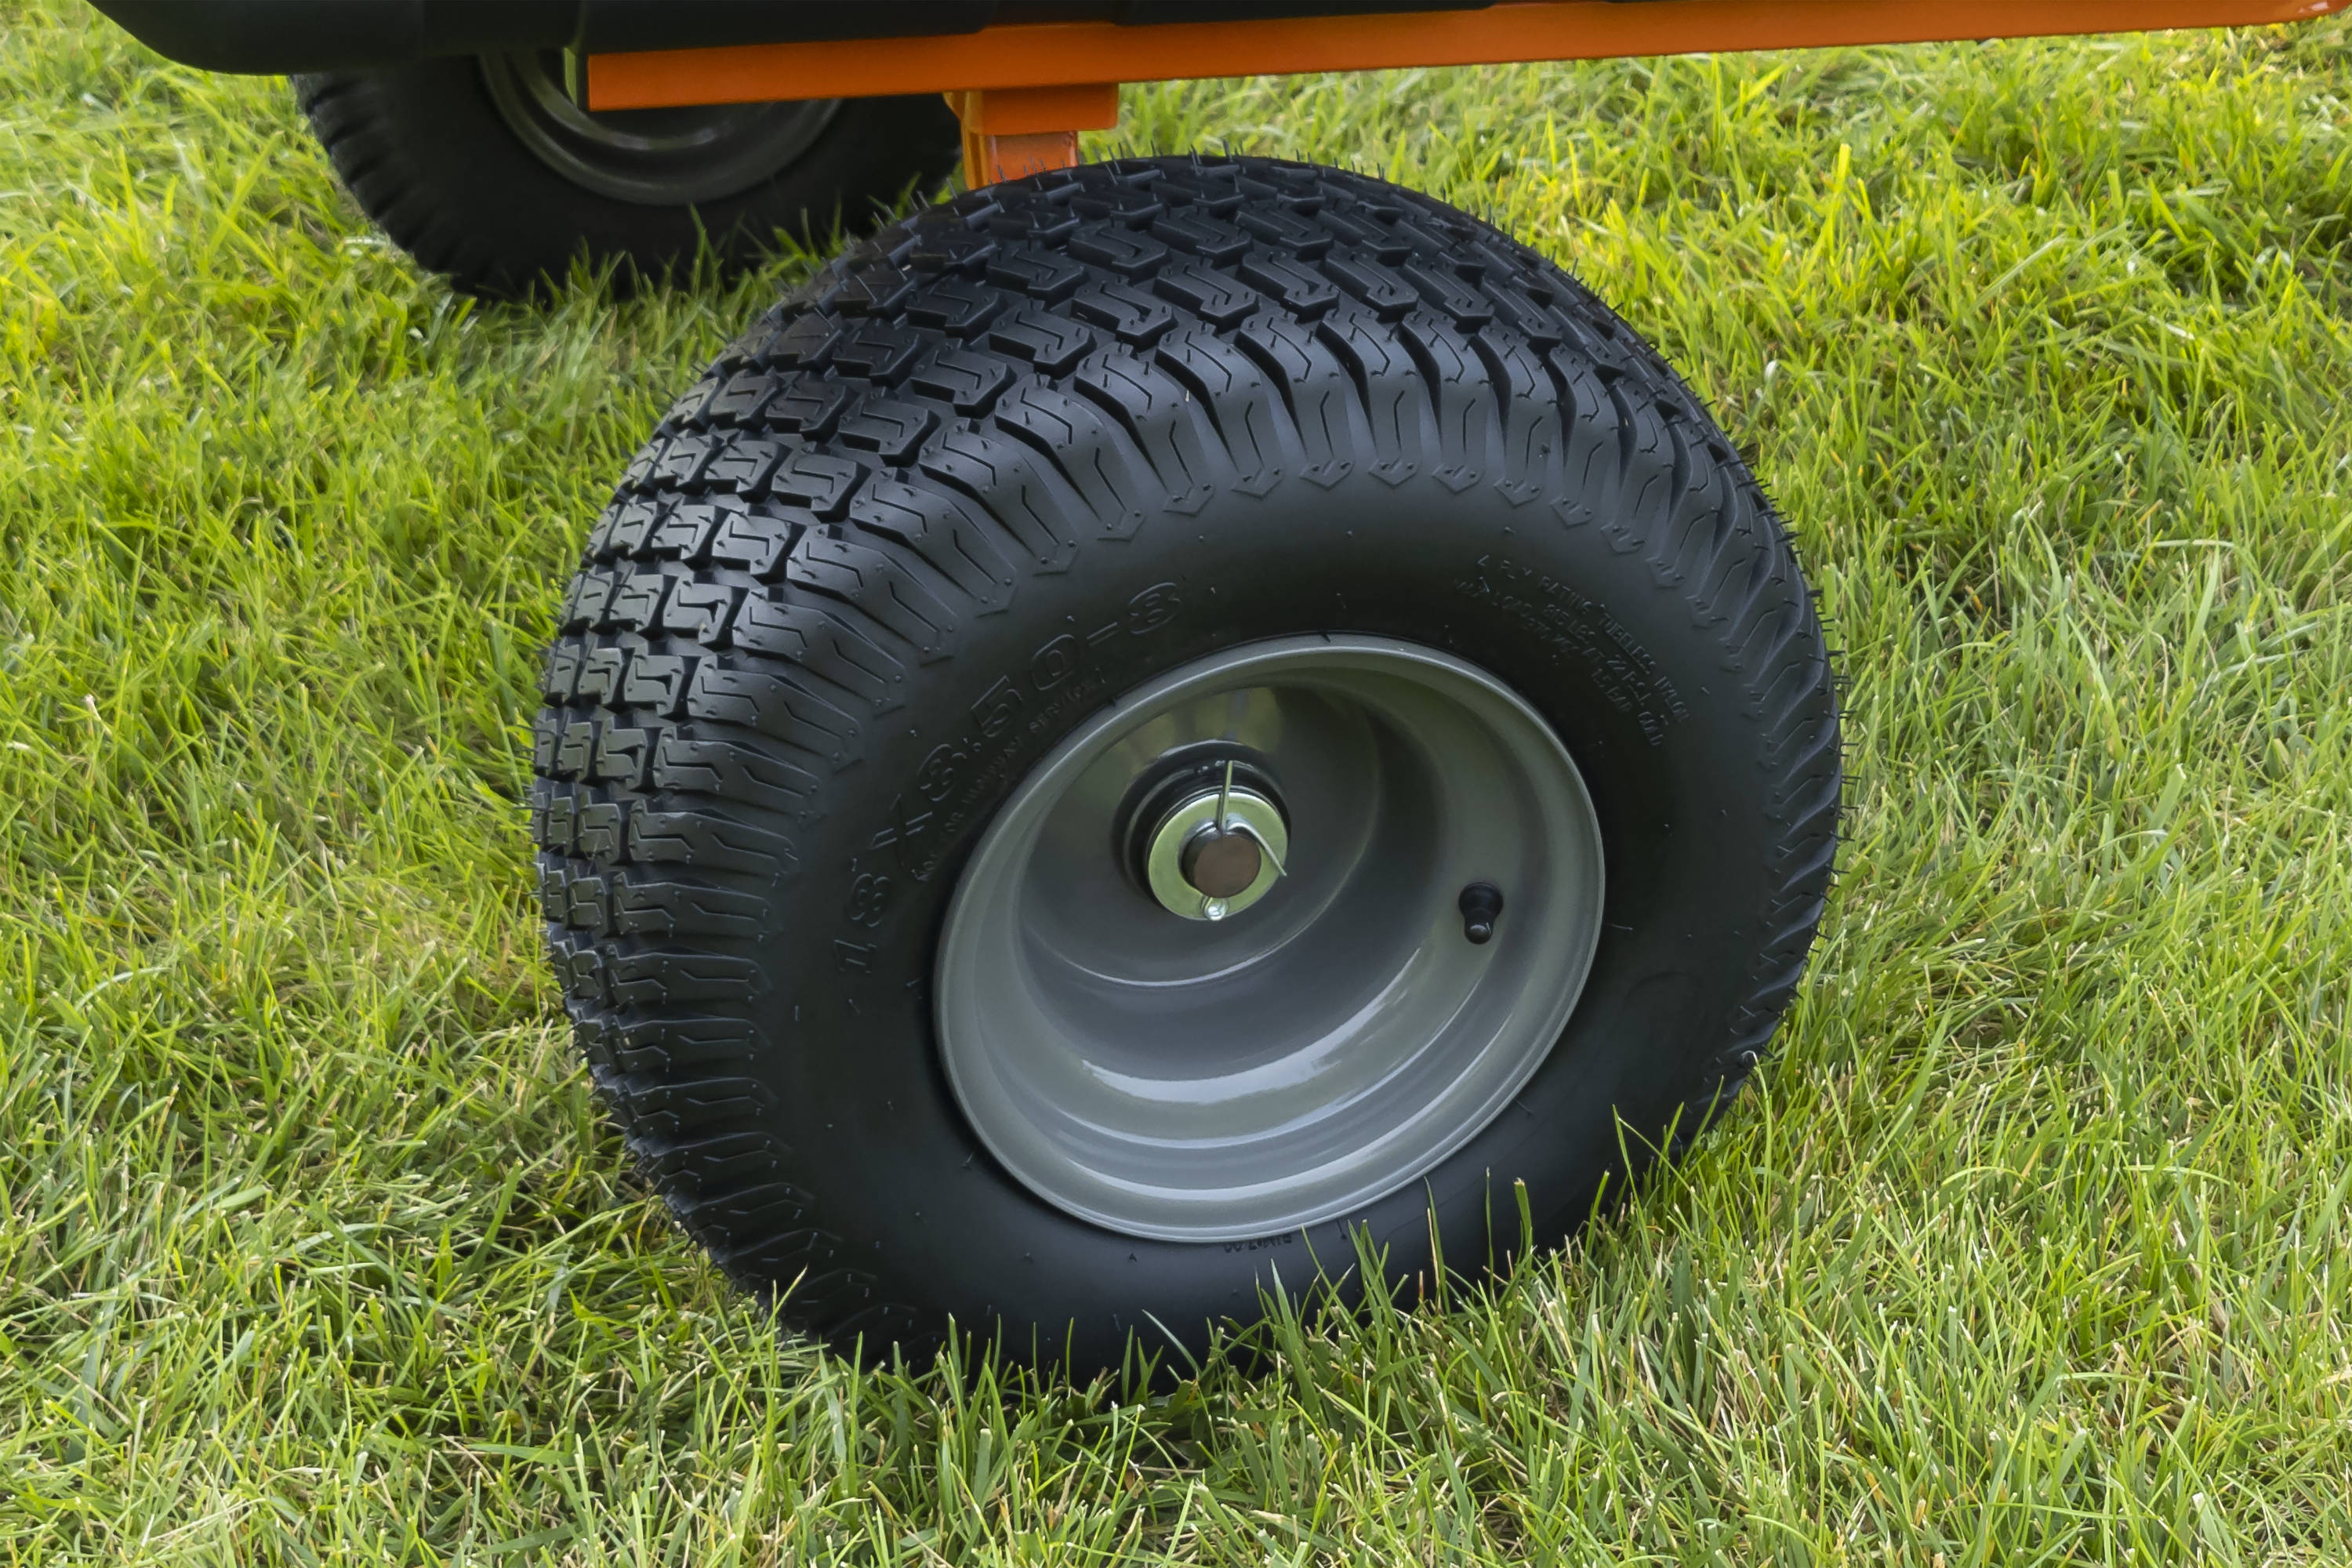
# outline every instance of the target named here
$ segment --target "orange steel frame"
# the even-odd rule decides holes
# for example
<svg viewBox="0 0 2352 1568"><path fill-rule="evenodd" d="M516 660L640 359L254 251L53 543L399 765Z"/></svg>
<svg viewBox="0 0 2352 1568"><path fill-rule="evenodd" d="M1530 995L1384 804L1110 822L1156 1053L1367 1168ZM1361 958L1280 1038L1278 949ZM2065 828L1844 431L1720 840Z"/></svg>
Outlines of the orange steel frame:
<svg viewBox="0 0 2352 1568"><path fill-rule="evenodd" d="M1127 81L2127 31L2295 22L2343 10L2352 0L1517 0L1481 10L1137 26L1081 22L1003 25L961 35L746 46L593 56L585 62L586 103L594 110L931 92L947 93L964 122L968 181L974 185L1076 163L1077 132L1117 124L1117 84Z"/></svg>

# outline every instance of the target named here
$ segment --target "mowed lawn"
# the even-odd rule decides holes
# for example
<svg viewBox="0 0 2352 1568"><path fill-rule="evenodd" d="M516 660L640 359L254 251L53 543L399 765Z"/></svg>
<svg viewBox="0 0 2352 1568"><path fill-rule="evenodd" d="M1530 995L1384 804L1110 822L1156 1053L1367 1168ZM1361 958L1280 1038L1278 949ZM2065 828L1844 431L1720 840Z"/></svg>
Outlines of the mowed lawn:
<svg viewBox="0 0 2352 1568"><path fill-rule="evenodd" d="M703 358L809 264L618 304L584 278L543 310L470 307L385 247L340 193L279 83L164 67L72 1L0 0L0 1564L1069 1563L2341 1563L2352 1544L2352 26L1130 89L1119 144L1278 152L1391 175L1484 212L1571 267L1685 369L1791 518L1846 660L1853 809L1824 940L1763 1085L1684 1163L1507 1283L1349 1321L1285 1320L1170 1392L926 1365L866 1373L779 1333L670 1228L600 1121L539 958L522 813L535 662L577 542L638 437Z"/></svg>

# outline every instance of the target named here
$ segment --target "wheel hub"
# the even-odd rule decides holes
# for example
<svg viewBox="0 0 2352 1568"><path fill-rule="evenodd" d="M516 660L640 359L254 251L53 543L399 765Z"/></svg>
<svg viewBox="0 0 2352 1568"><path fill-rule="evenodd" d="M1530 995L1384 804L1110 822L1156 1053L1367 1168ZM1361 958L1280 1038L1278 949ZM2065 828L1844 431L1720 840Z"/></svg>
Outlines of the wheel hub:
<svg viewBox="0 0 2352 1568"><path fill-rule="evenodd" d="M1272 890L1283 871L1283 858L1289 842L1287 823L1276 800L1259 789L1232 782L1237 764L1229 759L1219 787L1189 795L1167 809L1151 833L1144 864L1144 881L1163 909L1187 919L1219 921L1250 908Z"/></svg>
<svg viewBox="0 0 2352 1568"><path fill-rule="evenodd" d="M1442 652L1387 639L1336 635L1244 645L1160 678L1083 725L1023 782L982 837L950 901L933 989L942 1062L970 1125L1003 1168L1049 1204L1122 1234L1199 1241L1255 1237L1346 1214L1411 1183L1478 1133L1539 1067L1575 1006L1599 932L1602 879L1599 831L1576 767L1538 713L1490 676ZM1462 901L1474 883L1508 901L1475 919Z"/></svg>

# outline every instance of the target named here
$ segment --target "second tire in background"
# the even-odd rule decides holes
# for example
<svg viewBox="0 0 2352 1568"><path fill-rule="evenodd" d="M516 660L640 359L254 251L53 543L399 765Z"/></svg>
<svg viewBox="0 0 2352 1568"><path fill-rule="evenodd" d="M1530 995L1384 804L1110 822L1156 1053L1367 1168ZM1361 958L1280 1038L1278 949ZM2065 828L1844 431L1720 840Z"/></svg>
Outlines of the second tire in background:
<svg viewBox="0 0 2352 1568"><path fill-rule="evenodd" d="M955 114L935 95L588 113L563 90L560 52L532 51L296 76L298 100L354 200L396 245L467 293L513 298L564 276L577 260L613 266L623 287L667 276L692 264L706 239L723 266L754 263L780 233L822 241L837 226L858 233L909 195L929 194L955 169L961 151Z"/></svg>

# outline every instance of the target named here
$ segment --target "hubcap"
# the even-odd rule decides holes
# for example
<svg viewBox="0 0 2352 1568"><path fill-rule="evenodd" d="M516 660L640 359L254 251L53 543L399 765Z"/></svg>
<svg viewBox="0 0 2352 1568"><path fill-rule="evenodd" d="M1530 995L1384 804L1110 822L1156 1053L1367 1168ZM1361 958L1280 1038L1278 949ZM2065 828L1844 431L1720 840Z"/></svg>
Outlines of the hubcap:
<svg viewBox="0 0 2352 1568"><path fill-rule="evenodd" d="M1580 996L1600 931L1603 879L1599 826L1575 764L1540 716L1491 676L1441 651L1384 638L1333 636L1248 644L1171 672L1079 728L1019 786L983 837L952 898L938 960L934 1004L946 1071L970 1123L991 1153L1033 1193L1069 1213L1125 1234L1193 1242L1258 1237L1346 1214L1418 1179L1486 1126L1543 1062ZM1468 936L1463 897L1478 886L1502 899L1481 940Z"/></svg>
<svg viewBox="0 0 2352 1568"><path fill-rule="evenodd" d="M573 184L617 200L646 205L683 205L718 200L741 193L780 173L807 152L838 111L840 100L713 105L590 113L577 105L563 88L562 54L541 51L481 57L482 79L502 119L534 156Z"/></svg>

